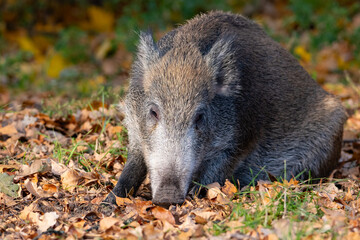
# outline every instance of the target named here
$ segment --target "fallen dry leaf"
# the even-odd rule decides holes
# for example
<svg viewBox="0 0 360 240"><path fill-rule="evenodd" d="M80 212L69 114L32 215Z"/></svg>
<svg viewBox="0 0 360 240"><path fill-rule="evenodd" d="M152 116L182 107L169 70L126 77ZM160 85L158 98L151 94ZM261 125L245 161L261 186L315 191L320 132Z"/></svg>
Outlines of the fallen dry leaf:
<svg viewBox="0 0 360 240"><path fill-rule="evenodd" d="M156 228L151 224L148 224L144 226L142 230L144 239L147 240L151 240L162 239L164 234L161 230Z"/></svg>
<svg viewBox="0 0 360 240"><path fill-rule="evenodd" d="M31 204L27 206L25 206L25 207L20 213L19 217L23 220L29 220L29 214L36 208L36 204L34 203Z"/></svg>
<svg viewBox="0 0 360 240"><path fill-rule="evenodd" d="M107 217L100 220L100 231L105 231L107 230L116 224L120 224L123 222L120 219L111 217Z"/></svg>
<svg viewBox="0 0 360 240"><path fill-rule="evenodd" d="M50 168L49 164L47 160L34 160L30 166L26 165L21 165L19 174L18 175L15 179L19 179L32 174L42 172L40 173L44 173L50 170Z"/></svg>
<svg viewBox="0 0 360 240"><path fill-rule="evenodd" d="M199 210L194 211L190 212L196 217L194 219L196 223L201 224L205 224L210 221L215 220L220 220L217 212L205 211L199 209Z"/></svg>
<svg viewBox="0 0 360 240"><path fill-rule="evenodd" d="M233 184L227 179L223 187L221 187L221 190L228 198L232 198L237 191L238 191L234 184Z"/></svg>
<svg viewBox="0 0 360 240"><path fill-rule="evenodd" d="M56 212L48 212L41 216L40 216L37 222L38 228L40 232L44 232L48 230L48 228L54 226L56 223L59 216Z"/></svg>
<svg viewBox="0 0 360 240"><path fill-rule="evenodd" d="M24 183L24 185L29 192L35 196L39 198L42 197L44 196L41 196L41 193L39 193L37 188L38 187L34 186L34 183L28 179L26 179Z"/></svg>
<svg viewBox="0 0 360 240"><path fill-rule="evenodd" d="M3 205L8 206L6 207L11 207L17 204L12 197L10 197L5 194L0 192L0 204Z"/></svg>
<svg viewBox="0 0 360 240"><path fill-rule="evenodd" d="M289 238L294 239L295 236L294 235L295 231L293 231L293 227L290 223L288 219L280 219L273 222L272 225L273 226L277 236L279 236L280 239L285 239Z"/></svg>
<svg viewBox="0 0 360 240"><path fill-rule="evenodd" d="M107 131L109 135L110 139L111 139L115 136L117 135L115 134L122 133L120 132L124 129L123 128L122 126L116 126L114 127L110 125L107 125Z"/></svg>
<svg viewBox="0 0 360 240"><path fill-rule="evenodd" d="M116 204L119 206L124 206L128 204L132 204L133 203L129 198L125 198L117 197L116 195Z"/></svg>
<svg viewBox="0 0 360 240"><path fill-rule="evenodd" d="M85 231L79 228L76 228L72 223L67 230L67 232L69 236L67 239L72 239L77 240L75 239L80 239L85 235Z"/></svg>
<svg viewBox="0 0 360 240"><path fill-rule="evenodd" d="M3 127L0 127L0 133L1 135L5 135L12 136L17 134L18 132L16 128L14 123Z"/></svg>
<svg viewBox="0 0 360 240"><path fill-rule="evenodd" d="M150 209L151 214L157 219L166 221L173 225L175 225L175 219L171 212L170 211L159 206L155 206Z"/></svg>
<svg viewBox="0 0 360 240"><path fill-rule="evenodd" d="M56 193L58 191L57 188L54 184L44 184L42 187L43 190L47 192L54 193Z"/></svg>
<svg viewBox="0 0 360 240"><path fill-rule="evenodd" d="M18 169L20 168L19 164L13 164L11 165L0 165L0 173L5 172L7 170L14 169Z"/></svg>
<svg viewBox="0 0 360 240"><path fill-rule="evenodd" d="M215 182L217 183L213 183L206 186L208 189L207 194L207 198L210 199L215 199L220 193L221 195L221 192L220 187L221 187L219 183Z"/></svg>
<svg viewBox="0 0 360 240"><path fill-rule="evenodd" d="M76 228L81 229L85 227L83 226L87 223L86 222L85 220L80 218L80 220L78 217L77 221L76 221L72 223L75 227Z"/></svg>
<svg viewBox="0 0 360 240"><path fill-rule="evenodd" d="M68 167L63 164L60 163L53 160L51 160L51 171L54 175L59 176L60 176L69 169L68 168Z"/></svg>
<svg viewBox="0 0 360 240"><path fill-rule="evenodd" d="M71 192L75 191L74 190L78 185L79 179L80 181L80 176L77 171L70 169L67 170L67 171L62 174L61 175L61 181L63 188Z"/></svg>

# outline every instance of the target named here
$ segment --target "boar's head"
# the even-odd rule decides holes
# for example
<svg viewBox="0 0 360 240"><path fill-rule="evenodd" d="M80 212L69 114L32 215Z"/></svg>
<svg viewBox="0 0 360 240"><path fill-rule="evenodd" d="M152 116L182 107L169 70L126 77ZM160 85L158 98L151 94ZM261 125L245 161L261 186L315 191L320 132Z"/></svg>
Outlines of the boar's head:
<svg viewBox="0 0 360 240"><path fill-rule="evenodd" d="M227 38L217 40L206 54L202 54L195 43L184 43L180 41L178 45L174 46L163 55L149 33L141 33L137 59L134 64L130 85L129 94L133 92L141 92L141 97L127 101L127 124L129 131L130 145L132 139L139 139L136 144L140 144L150 176L153 200L157 204L183 203L195 173L199 171L200 163L206 160L205 155L214 137L212 133L212 128L216 127L216 120L212 111L212 102L216 95L228 96L231 92L236 90L232 83L237 76L231 72L230 66L233 58L231 51L231 39Z"/></svg>

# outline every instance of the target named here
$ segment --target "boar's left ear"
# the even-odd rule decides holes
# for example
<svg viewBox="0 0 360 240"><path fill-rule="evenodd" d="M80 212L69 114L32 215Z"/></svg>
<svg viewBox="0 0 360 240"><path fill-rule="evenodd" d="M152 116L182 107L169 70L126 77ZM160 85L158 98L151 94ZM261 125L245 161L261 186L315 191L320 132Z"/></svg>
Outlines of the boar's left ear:
<svg viewBox="0 0 360 240"><path fill-rule="evenodd" d="M207 64L213 73L214 79L214 89L216 94L227 96L231 95L241 90L240 81L239 82L240 74L237 68L235 58L236 58L233 46L234 46L234 38L230 36L226 37L223 37L217 40L213 45L210 50L205 56L205 60Z"/></svg>

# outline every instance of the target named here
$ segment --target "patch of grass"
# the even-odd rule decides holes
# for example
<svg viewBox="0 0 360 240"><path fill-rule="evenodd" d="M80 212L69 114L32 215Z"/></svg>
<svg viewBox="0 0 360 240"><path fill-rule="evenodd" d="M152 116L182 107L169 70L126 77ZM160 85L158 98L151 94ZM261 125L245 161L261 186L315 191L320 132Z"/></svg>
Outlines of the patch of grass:
<svg viewBox="0 0 360 240"><path fill-rule="evenodd" d="M358 28L354 30L352 34L350 36L350 42L355 46L354 55L355 56L357 56L357 60L359 65L360 63L360 27L358 27Z"/></svg>
<svg viewBox="0 0 360 240"><path fill-rule="evenodd" d="M299 186L295 187L295 186L278 183L275 183L264 186L260 185L260 187L251 187L247 190L243 191L238 194L239 202L235 204L232 212L230 216L230 220L240 220L245 225L239 229L244 233L249 231L249 229L255 229L260 225L266 228L272 228L274 221L282 219L289 219L290 223L307 222L316 222L320 220L323 214L315 203L318 198L312 191L308 191ZM303 237L312 233L304 226L304 228L296 229L295 236Z"/></svg>
<svg viewBox="0 0 360 240"><path fill-rule="evenodd" d="M210 230L210 231L213 235L218 236L224 233L225 233L231 229L227 226L222 223L224 222L214 222L214 224L213 224L211 229Z"/></svg>
<svg viewBox="0 0 360 240"><path fill-rule="evenodd" d="M69 146L65 146L61 145L58 141L55 141L54 144L53 157L59 161L59 162L64 164L67 165L69 164L70 160L76 161L78 162L80 166L82 166L85 171L89 172L94 168L95 164L85 157L86 150L78 149L79 146L82 146L89 147L88 144L84 144L81 142L79 142L74 139L72 139L72 144Z"/></svg>
<svg viewBox="0 0 360 240"><path fill-rule="evenodd" d="M70 150L61 145L58 141L54 141L53 157L58 160L58 162L65 164L66 164L66 160L65 160L67 155L69 154Z"/></svg>
<svg viewBox="0 0 360 240"><path fill-rule="evenodd" d="M28 52L19 50L19 51L9 54L0 57L0 82L5 82L11 87L15 86L22 90L26 89L33 83L32 72L27 72L24 68L24 64L32 60L33 55Z"/></svg>
<svg viewBox="0 0 360 240"><path fill-rule="evenodd" d="M76 112L77 109L81 109L82 108L84 104L74 99L70 100L66 102L50 101L42 101L42 112L47 115L51 118L56 118L67 117L72 114Z"/></svg>
<svg viewBox="0 0 360 240"><path fill-rule="evenodd" d="M294 32L309 32L312 51L316 51L323 46L334 42L340 40L351 38L355 40L353 43L355 48L359 51L359 46L356 41L352 36L354 36L348 28L348 26L351 22L353 17L360 11L360 3L354 1L347 3L334 0L323 1L315 0L290 0L289 4L289 8L294 14L286 19L286 25L291 25Z"/></svg>
<svg viewBox="0 0 360 240"><path fill-rule="evenodd" d="M111 105L109 104L118 103L124 97L125 93L124 87L117 88L113 88L104 86L101 86L94 91L90 97L78 96L75 92L74 95L75 97L65 96L63 98L60 94L55 97L50 97L46 99L41 101L42 111L43 113L48 115L51 118L56 118L67 117L70 115L74 114L79 110L86 108L89 108L90 110L94 110L92 104L92 103L96 102L100 102L102 106ZM68 93L67 95L72 95Z"/></svg>
<svg viewBox="0 0 360 240"><path fill-rule="evenodd" d="M74 64L89 61L91 60L89 51L90 47L87 33L79 28L75 27L70 27L64 29L59 33L58 40L55 45L56 50L62 53L66 60Z"/></svg>
<svg viewBox="0 0 360 240"><path fill-rule="evenodd" d="M101 114L98 118L94 119L92 123L93 126L98 126L98 128L90 131L82 136L84 139L86 135L95 134L97 135L96 142L90 143L72 138L71 140L71 144L65 146L61 144L56 140L54 142L53 156L60 162L68 165L71 160L76 161L81 165L82 165L85 171L91 171L95 169L102 171L100 168L103 164L105 159L110 157L115 158L122 156L125 160L127 157L127 148L125 147L127 144L127 131L123 128L121 132L117 132L113 139L108 138L107 124L114 124L115 120L112 115L108 114L104 111L108 111L106 100L111 94L105 89L101 89L97 94L96 99L101 99L101 101L96 100L90 101L83 105L89 112L96 112ZM63 105L56 105L60 108L65 108L65 110L48 110L47 112L51 114L55 111L57 115L66 112L66 114L72 113L67 107L71 106L70 102ZM92 158L85 156L85 153L93 153L102 154L101 159L97 159L93 163ZM114 142L110 140L118 140Z"/></svg>
<svg viewBox="0 0 360 240"><path fill-rule="evenodd" d="M117 148L111 148L109 152L112 155L117 157L120 156L124 157L126 160L128 155L127 144L127 131L124 127L123 130L121 133L116 133L117 139L120 144L123 147Z"/></svg>
<svg viewBox="0 0 360 240"><path fill-rule="evenodd" d="M9 104L1 104L0 107L0 113L2 113L6 112L6 109Z"/></svg>

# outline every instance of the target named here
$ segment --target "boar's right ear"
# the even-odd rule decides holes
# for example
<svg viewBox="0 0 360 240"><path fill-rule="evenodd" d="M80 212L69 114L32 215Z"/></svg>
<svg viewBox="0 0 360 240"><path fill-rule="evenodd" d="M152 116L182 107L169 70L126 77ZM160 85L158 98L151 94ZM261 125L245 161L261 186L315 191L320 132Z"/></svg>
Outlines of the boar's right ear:
<svg viewBox="0 0 360 240"><path fill-rule="evenodd" d="M159 51L154 40L150 31L145 31L147 32L140 32L139 37L140 37L137 49L137 54L136 59L134 63L132 72L133 74L132 81L131 79L132 84L138 85L142 85L142 81L144 72L147 70L152 63L159 59Z"/></svg>
<svg viewBox="0 0 360 240"><path fill-rule="evenodd" d="M241 86L239 84L239 72L236 67L236 60L235 52L233 47L234 43L234 37L230 36L226 36L217 40L213 45L210 50L205 56L205 60L207 64L213 73L214 79L214 93L221 95L228 96L241 90Z"/></svg>
<svg viewBox="0 0 360 240"><path fill-rule="evenodd" d="M159 57L159 52L155 42L150 31L146 31L148 32L140 32L140 42L139 40L137 55L138 61L140 61L143 68L143 69L147 69L152 62L156 61Z"/></svg>

